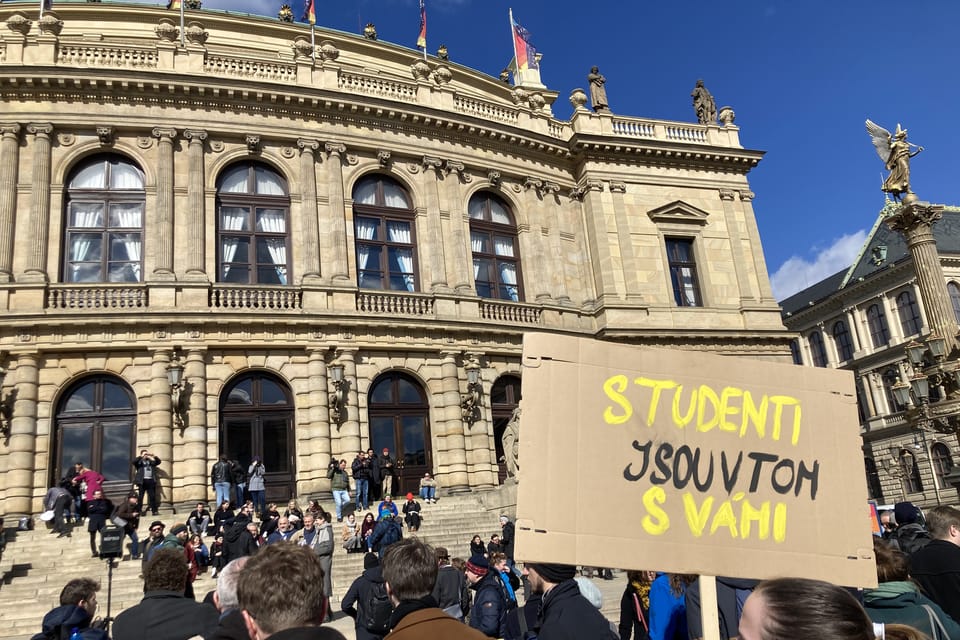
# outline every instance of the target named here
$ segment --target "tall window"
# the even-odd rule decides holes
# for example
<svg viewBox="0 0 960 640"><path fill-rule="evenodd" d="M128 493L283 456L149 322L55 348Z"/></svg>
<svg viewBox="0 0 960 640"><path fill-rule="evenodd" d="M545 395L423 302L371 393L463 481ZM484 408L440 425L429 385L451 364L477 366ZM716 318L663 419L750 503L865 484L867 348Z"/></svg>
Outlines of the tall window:
<svg viewBox="0 0 960 640"><path fill-rule="evenodd" d="M809 335L808 340L812 356L814 367L827 367L827 357L825 347L821 333L818 331L814 331Z"/></svg>
<svg viewBox="0 0 960 640"><path fill-rule="evenodd" d="M678 306L687 306L696 307L703 306L699 290L697 271L692 239L686 238L666 238L666 246L668 258L668 263L675 301Z"/></svg>
<svg viewBox="0 0 960 640"><path fill-rule="evenodd" d="M796 339L790 341L790 349L793 363L797 365L802 365L803 363L799 346L799 341Z"/></svg>
<svg viewBox="0 0 960 640"><path fill-rule="evenodd" d="M872 304L867 311L867 318L873 346L879 348L887 345L890 339L889 331L886 318L879 304Z"/></svg>
<svg viewBox="0 0 960 640"><path fill-rule="evenodd" d="M370 175L360 180L353 190L358 287L370 289L384 289L413 292L417 290L417 270L416 241L413 210L406 192L396 181L381 175Z"/></svg>
<svg viewBox="0 0 960 640"><path fill-rule="evenodd" d="M905 449L900 452L899 466L902 488L905 493L918 493L923 491L923 486L918 467L914 455Z"/></svg>
<svg viewBox="0 0 960 640"><path fill-rule="evenodd" d="M864 458L868 489L868 493L869 497L879 502L882 502L882 489L878 472L874 460L868 456Z"/></svg>
<svg viewBox="0 0 960 640"><path fill-rule="evenodd" d="M508 208L500 199L490 193L479 193L471 197L468 207L470 222L470 236L477 295L484 298L493 298L515 301L523 300L516 227Z"/></svg>
<svg viewBox="0 0 960 640"><path fill-rule="evenodd" d="M902 405L896 400L896 396L892 391L893 386L897 384L900 380L898 370L890 368L886 370L882 376L886 398L891 411L894 412L903 411L907 408Z"/></svg>
<svg viewBox="0 0 960 640"><path fill-rule="evenodd" d="M853 347L850 333L845 322L841 320L835 323L832 330L833 336L837 349L839 359L842 361L850 360L853 356Z"/></svg>
<svg viewBox="0 0 960 640"><path fill-rule="evenodd" d="M952 306L957 322L960 322L960 285L953 281L950 281L947 286Z"/></svg>
<svg viewBox="0 0 960 640"><path fill-rule="evenodd" d="M219 256L219 281L245 284L287 285L290 277L290 241L288 227L288 218L290 202L286 181L277 172L263 164L246 162L231 166L219 176L217 183L217 201Z"/></svg>
<svg viewBox="0 0 960 640"><path fill-rule="evenodd" d="M97 155L80 164L71 174L67 182L63 277L64 282L140 282L142 278L143 217L145 199L144 178L142 171L126 159L116 155Z"/></svg>
<svg viewBox="0 0 960 640"><path fill-rule="evenodd" d="M931 447L931 457L934 469L941 487L950 485L944 478L952 469L953 465L952 457L948 448L944 443L936 442Z"/></svg>
<svg viewBox="0 0 960 640"><path fill-rule="evenodd" d="M900 323L904 336L910 336L919 334L922 326L919 309L912 291L907 290L902 292L897 296L896 301Z"/></svg>

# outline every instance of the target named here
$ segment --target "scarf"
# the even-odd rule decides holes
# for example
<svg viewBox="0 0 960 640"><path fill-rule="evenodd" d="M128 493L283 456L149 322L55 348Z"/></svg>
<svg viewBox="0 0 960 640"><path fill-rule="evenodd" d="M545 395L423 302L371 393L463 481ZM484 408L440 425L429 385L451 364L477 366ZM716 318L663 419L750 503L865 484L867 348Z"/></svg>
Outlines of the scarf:
<svg viewBox="0 0 960 640"><path fill-rule="evenodd" d="M430 595L418 599L401 601L394 609L390 619L390 626L391 630L395 628L403 618L412 613L419 610L438 607L437 601Z"/></svg>

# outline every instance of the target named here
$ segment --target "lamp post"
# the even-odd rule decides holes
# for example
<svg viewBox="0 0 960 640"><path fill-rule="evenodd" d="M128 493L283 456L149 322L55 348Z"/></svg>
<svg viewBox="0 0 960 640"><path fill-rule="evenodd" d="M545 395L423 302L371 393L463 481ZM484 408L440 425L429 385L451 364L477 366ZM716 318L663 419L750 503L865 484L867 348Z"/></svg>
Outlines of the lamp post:
<svg viewBox="0 0 960 640"><path fill-rule="evenodd" d="M347 414L346 399L347 387L347 383L344 378L344 365L341 363L332 363L329 368L334 391L329 396L329 400L331 421L339 427L345 421Z"/></svg>
<svg viewBox="0 0 960 640"><path fill-rule="evenodd" d="M167 373L171 396L171 405L174 421L174 425L182 430L184 426L184 420L183 415L184 411L183 378L184 368L174 352L171 362L167 367Z"/></svg>
<svg viewBox="0 0 960 640"><path fill-rule="evenodd" d="M10 424L11 414L11 409L3 395L3 384L5 380L6 370L0 365L0 436L8 440L11 432Z"/></svg>
<svg viewBox="0 0 960 640"><path fill-rule="evenodd" d="M464 364L464 368L467 375L467 393L461 397L461 413L463 421L471 426L480 419L481 395L482 388L480 382L479 383L481 367L475 355L470 354Z"/></svg>

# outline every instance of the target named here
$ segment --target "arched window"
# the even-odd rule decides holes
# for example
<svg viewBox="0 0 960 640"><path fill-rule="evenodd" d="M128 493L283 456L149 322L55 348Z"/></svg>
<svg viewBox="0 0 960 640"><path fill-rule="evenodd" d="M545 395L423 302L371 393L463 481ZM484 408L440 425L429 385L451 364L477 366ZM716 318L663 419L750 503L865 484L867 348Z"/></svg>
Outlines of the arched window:
<svg viewBox="0 0 960 640"><path fill-rule="evenodd" d="M839 359L842 361L850 360L853 356L853 347L850 333L845 322L841 320L836 322L833 326L832 331L833 336L836 346Z"/></svg>
<svg viewBox="0 0 960 640"><path fill-rule="evenodd" d="M219 260L218 273L220 282L244 284L285 285L289 283L290 272L289 197L285 179L273 169L261 163L243 162L227 168L217 179L217 208Z"/></svg>
<svg viewBox="0 0 960 640"><path fill-rule="evenodd" d="M356 256L359 288L380 289L412 292L418 290L416 243L414 212L406 192L397 182L386 176L375 174L362 178L353 189Z"/></svg>
<svg viewBox="0 0 960 640"><path fill-rule="evenodd" d="M794 339L790 341L790 349L793 363L797 365L802 365L803 363L798 339Z"/></svg>
<svg viewBox="0 0 960 640"><path fill-rule="evenodd" d="M882 502L882 490L879 475L877 471L876 465L873 459L869 457L865 457L864 461L868 488L869 498L876 500L878 502Z"/></svg>
<svg viewBox="0 0 960 640"><path fill-rule="evenodd" d="M398 461L399 477L394 479L394 492L401 495L409 491L418 492L419 481L427 471L433 473L432 456L429 423L429 407L427 397L422 387L413 377L398 371L391 371L380 376L373 382L368 394L368 414L370 434L370 446L377 454L384 448L389 449L391 455Z"/></svg>
<svg viewBox="0 0 960 640"><path fill-rule="evenodd" d="M471 197L468 207L470 222L470 238L477 295L481 297L515 301L523 300L518 241L515 223L506 204L493 194L481 192Z"/></svg>
<svg viewBox="0 0 960 640"><path fill-rule="evenodd" d="M872 343L875 348L885 347L889 342L890 338L886 317L882 310L878 304L873 304L868 308L867 313L868 324L871 336Z"/></svg>
<svg viewBox="0 0 960 640"><path fill-rule="evenodd" d="M944 478L953 469L953 463L949 448L944 444L936 441L931 447L931 457L935 473L936 473L940 487L946 487L950 485Z"/></svg>
<svg viewBox="0 0 960 640"><path fill-rule="evenodd" d="M808 335L808 339L814 366L817 367L827 367L827 357L825 347L821 333L819 331L815 331Z"/></svg>
<svg viewBox="0 0 960 640"><path fill-rule="evenodd" d="M919 309L912 291L907 290L902 292L897 296L896 301L899 317L904 336L910 336L919 334L922 326Z"/></svg>
<svg viewBox="0 0 960 640"><path fill-rule="evenodd" d="M953 281L950 281L947 286L952 306L957 322L960 322L960 285Z"/></svg>
<svg viewBox="0 0 960 640"><path fill-rule="evenodd" d="M88 158L73 170L67 180L65 207L63 281L68 282L142 282L143 220L145 197L144 174L138 167L123 157L113 154L105 154Z"/></svg>
<svg viewBox="0 0 960 640"><path fill-rule="evenodd" d="M916 460L913 454L905 449L901 449L899 463L899 471L901 475L901 482L904 493L918 493L923 491L923 486Z"/></svg>

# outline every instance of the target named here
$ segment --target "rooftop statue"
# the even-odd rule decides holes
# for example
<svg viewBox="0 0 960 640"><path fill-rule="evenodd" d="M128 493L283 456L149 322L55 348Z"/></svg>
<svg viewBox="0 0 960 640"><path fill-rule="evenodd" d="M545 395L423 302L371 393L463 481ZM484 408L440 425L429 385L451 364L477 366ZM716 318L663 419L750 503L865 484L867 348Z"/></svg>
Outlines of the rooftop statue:
<svg viewBox="0 0 960 640"><path fill-rule="evenodd" d="M910 186L910 159L923 151L923 147L907 142L907 130L902 128L898 122L894 135L867 118L866 123L867 131L878 154L890 173L883 183L882 191L891 194L898 202L903 195L912 193Z"/></svg>
<svg viewBox="0 0 960 640"><path fill-rule="evenodd" d="M705 87L702 79L698 79L695 87L691 94L693 101L693 105L699 124L717 124L717 109L715 101L711 93Z"/></svg>
<svg viewBox="0 0 960 640"><path fill-rule="evenodd" d="M588 80L590 85L590 95L593 108L595 112L609 112L609 109L605 87L606 78L600 73L597 66L593 66L588 76Z"/></svg>

